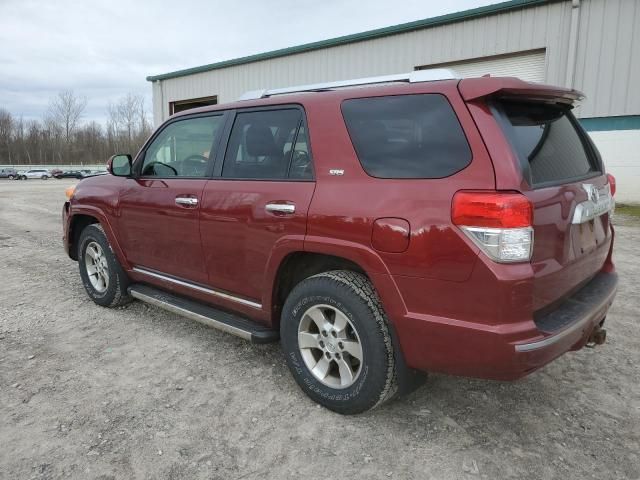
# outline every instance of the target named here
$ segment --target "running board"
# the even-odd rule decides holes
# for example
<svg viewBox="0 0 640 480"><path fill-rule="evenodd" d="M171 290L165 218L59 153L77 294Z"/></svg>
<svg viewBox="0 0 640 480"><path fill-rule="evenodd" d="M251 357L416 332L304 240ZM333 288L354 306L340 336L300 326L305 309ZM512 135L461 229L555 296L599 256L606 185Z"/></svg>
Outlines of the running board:
<svg viewBox="0 0 640 480"><path fill-rule="evenodd" d="M128 291L131 296L146 303L150 304L181 316L197 321L206 325L240 337L253 343L267 343L277 341L279 337L279 332L268 328L250 320L180 296L143 284L134 284L129 287Z"/></svg>

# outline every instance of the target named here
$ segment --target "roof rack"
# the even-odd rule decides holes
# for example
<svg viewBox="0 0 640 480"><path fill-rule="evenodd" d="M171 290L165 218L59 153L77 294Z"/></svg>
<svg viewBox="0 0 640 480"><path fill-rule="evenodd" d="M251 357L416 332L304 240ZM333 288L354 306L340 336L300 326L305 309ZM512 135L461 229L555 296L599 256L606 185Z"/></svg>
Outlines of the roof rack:
<svg viewBox="0 0 640 480"><path fill-rule="evenodd" d="M264 98L276 95L286 94L299 92L322 91L336 88L394 82L407 82L411 83L453 79L460 78L450 69L440 68L432 69L418 70L407 73L355 79L313 84L271 89L265 89L248 91L239 97L239 100L250 100Z"/></svg>

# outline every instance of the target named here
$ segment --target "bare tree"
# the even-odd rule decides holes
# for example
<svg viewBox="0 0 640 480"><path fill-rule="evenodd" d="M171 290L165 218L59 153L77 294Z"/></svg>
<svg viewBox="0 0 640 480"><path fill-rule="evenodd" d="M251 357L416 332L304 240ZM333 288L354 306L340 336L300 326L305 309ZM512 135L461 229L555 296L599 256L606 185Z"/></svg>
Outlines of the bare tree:
<svg viewBox="0 0 640 480"><path fill-rule="evenodd" d="M87 97L77 97L72 90L67 90L59 93L52 101L49 106L47 113L48 119L58 127L63 132L65 141L67 145L71 142L74 133L79 125L79 121L83 114L87 104Z"/></svg>
<svg viewBox="0 0 640 480"><path fill-rule="evenodd" d="M12 163L11 152L12 137L14 125L14 122L11 113L4 109L0 109L0 163Z"/></svg>
<svg viewBox="0 0 640 480"><path fill-rule="evenodd" d="M46 114L42 120L33 119L23 120L0 107L0 164L12 164L16 165L91 164L102 163L112 154L122 152L136 153L151 133L151 124L145 109L144 96L129 94L109 106L107 123L105 127L94 121L81 123L81 117L86 104L86 99L76 97L72 92L62 92L52 101Z"/></svg>
<svg viewBox="0 0 640 480"><path fill-rule="evenodd" d="M146 115L143 96L129 93L114 104L109 103L108 110L108 117L107 131L108 137L112 139L116 150L134 153L149 135L151 130L150 123Z"/></svg>

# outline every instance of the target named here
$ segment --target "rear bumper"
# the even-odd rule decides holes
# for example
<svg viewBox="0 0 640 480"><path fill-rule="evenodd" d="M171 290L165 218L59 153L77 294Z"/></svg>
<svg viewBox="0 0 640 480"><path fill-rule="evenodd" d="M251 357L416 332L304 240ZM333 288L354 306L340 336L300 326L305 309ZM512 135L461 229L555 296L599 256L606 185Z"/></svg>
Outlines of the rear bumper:
<svg viewBox="0 0 640 480"><path fill-rule="evenodd" d="M593 330L594 326L603 319L615 296L617 287L617 273L600 273L575 294L565 301L554 310L543 316L534 320L539 330L549 335L539 340L514 345L516 352L529 352L544 349L560 343L573 345Z"/></svg>
<svg viewBox="0 0 640 480"><path fill-rule="evenodd" d="M552 311L536 319L500 325L489 325L412 313L396 320L396 328L408 366L425 371L436 371L450 374L502 380L513 380L524 376L542 367L568 351L583 348L595 326L602 323L615 296L617 287L617 275L613 272L607 273L601 272L577 292L565 300Z"/></svg>

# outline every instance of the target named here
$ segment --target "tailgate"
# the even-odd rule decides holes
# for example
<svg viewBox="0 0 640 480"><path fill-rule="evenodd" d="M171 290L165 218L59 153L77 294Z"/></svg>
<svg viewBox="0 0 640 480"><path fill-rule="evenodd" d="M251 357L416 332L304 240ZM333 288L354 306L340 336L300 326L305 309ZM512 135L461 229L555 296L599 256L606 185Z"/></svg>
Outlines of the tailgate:
<svg viewBox="0 0 640 480"><path fill-rule="evenodd" d="M551 307L583 286L601 270L607 258L612 238L610 219L613 202L607 178L597 150L566 105L510 99L494 101L492 110L518 161L523 180L519 188L532 202L534 209L534 247L531 261L534 273L533 311Z"/></svg>

